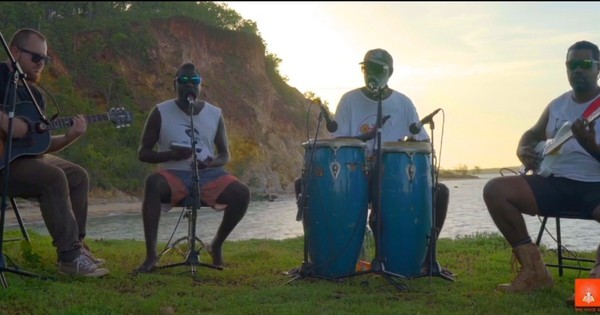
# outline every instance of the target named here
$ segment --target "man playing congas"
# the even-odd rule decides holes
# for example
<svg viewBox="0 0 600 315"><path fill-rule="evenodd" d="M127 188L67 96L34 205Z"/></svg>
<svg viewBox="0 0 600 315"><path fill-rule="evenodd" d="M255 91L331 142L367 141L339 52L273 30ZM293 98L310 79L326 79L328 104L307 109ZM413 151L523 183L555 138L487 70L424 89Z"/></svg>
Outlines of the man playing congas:
<svg viewBox="0 0 600 315"><path fill-rule="evenodd" d="M390 88L386 83L393 72L393 58L385 49L374 49L368 51L360 64L366 86L349 91L342 96L336 109L335 119L339 128L332 135L338 138L355 138L364 141L367 145L369 160L373 161L373 153L377 143L376 131L378 104L381 99L382 116L381 143L385 153L385 142L395 147L395 143L408 139L413 142L404 142L404 148L391 148L391 152L408 150L411 157L416 153L428 157L431 152L430 139L424 128L420 128L416 134L411 133L409 126L420 121L415 107L410 98L403 94ZM449 197L449 189L443 184L437 184L435 188L435 224L437 231L436 236L440 233L446 217ZM372 231L376 231L376 216L372 211L368 221ZM428 273L429 259L430 255L426 255L425 261L418 272ZM371 202L376 195L373 188L377 186L371 181ZM447 270L442 270L443 275L452 276L452 273ZM381 242L389 242L382 233ZM387 171L385 166L382 179L386 178ZM387 216L382 214L382 224L384 224ZM394 198L406 198L406 196L397 196ZM387 189L382 184L382 190ZM419 171L418 167L413 169ZM423 189L430 191L434 189ZM384 205L382 200L382 210ZM428 212L432 212L430 207Z"/></svg>

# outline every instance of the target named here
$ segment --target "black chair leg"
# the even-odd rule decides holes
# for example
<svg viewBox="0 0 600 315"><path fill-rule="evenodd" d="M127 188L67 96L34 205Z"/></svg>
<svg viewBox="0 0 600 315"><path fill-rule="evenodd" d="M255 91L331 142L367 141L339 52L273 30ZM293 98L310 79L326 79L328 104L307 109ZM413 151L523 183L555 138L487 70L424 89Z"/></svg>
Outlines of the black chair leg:
<svg viewBox="0 0 600 315"><path fill-rule="evenodd" d="M586 271L590 269L586 266L581 263L594 263L595 260L574 256L573 258L564 256L565 249L563 248L561 234L561 226L559 217L555 217L556 221L556 236L555 240L557 245L557 264L546 263L546 267L553 267L558 268L559 274L562 278L565 269L583 270ZM541 225L536 241L536 245L540 245L543 234L544 233L548 217L544 217L542 221ZM566 261L572 261L576 262L576 265L566 263Z"/></svg>
<svg viewBox="0 0 600 315"><path fill-rule="evenodd" d="M538 246L540 245L544 230L545 230L546 222L547 224L548 217L544 217L542 222L541 225L536 241L536 245Z"/></svg>
<svg viewBox="0 0 600 315"><path fill-rule="evenodd" d="M30 242L30 239L28 233L26 229L17 204L14 197L10 197L11 206L14 212L22 234L24 239L28 242ZM21 239L4 239L6 240L2 240L6 242L9 241L17 241Z"/></svg>
<svg viewBox="0 0 600 315"><path fill-rule="evenodd" d="M557 242L557 250L558 260L559 276L563 277L563 250L561 237L560 218L556 217L556 222Z"/></svg>

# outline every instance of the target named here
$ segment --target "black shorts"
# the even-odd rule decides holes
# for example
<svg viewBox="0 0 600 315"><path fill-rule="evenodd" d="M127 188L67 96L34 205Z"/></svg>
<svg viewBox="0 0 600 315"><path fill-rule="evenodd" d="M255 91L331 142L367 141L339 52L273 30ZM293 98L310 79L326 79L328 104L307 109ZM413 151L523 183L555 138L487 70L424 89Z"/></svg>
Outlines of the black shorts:
<svg viewBox="0 0 600 315"><path fill-rule="evenodd" d="M594 209L600 205L600 182L583 182L561 177L544 177L537 175L523 175L522 177L526 180L533 192L540 214L544 216L557 217L566 217L586 219L591 219Z"/></svg>

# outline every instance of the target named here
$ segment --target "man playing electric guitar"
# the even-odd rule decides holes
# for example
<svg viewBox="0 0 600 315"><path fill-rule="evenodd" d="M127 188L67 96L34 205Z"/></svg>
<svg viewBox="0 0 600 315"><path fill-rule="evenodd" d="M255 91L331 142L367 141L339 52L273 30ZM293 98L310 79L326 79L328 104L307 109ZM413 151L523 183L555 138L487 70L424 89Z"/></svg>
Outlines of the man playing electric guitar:
<svg viewBox="0 0 600 315"><path fill-rule="evenodd" d="M553 280L544 263L541 252L531 239L522 214L556 217L566 216L571 218L592 219L600 221L600 147L597 142L600 138L600 128L595 128L595 121L587 121L591 114L596 111L600 103L600 88L598 84L600 51L596 45L587 41L579 41L570 46L566 55L566 70L568 79L572 89L564 93L548 104L535 125L523 134L518 144L517 155L527 170L537 170L540 156L535 149L537 143L557 137L558 130L567 122L572 122L570 128L573 135L562 144L560 153L552 163L551 174L544 176L535 173L531 175L507 176L491 179L484 188L483 196L489 212L496 225L513 249L513 253L521 266L520 272L511 283L498 285L497 290L505 292L529 292L553 286ZM600 278L600 255L597 254L596 265L591 271L590 276Z"/></svg>
<svg viewBox="0 0 600 315"><path fill-rule="evenodd" d="M72 125L64 135L52 135L47 150L40 155L20 157L12 160L8 169L9 174L8 195L12 197L35 198L39 203L42 216L57 251L59 273L69 275L99 277L110 273L107 269L101 267L105 260L95 258L83 242L86 235L86 225L88 200L89 178L87 172L80 166L50 154L63 149L74 142L87 131L87 123L83 116L79 115L72 119ZM33 85L40 80L42 70L48 61L46 37L33 29L20 29L13 34L9 44L10 52L25 75L26 82L19 80L16 89L15 112L19 105L30 104L32 95L43 111L45 103L42 93ZM13 100L7 97L15 70L11 58L6 62L0 63L0 101L4 104L13 104ZM15 142L26 141L33 138L34 133L38 132L31 123L23 129L23 123L34 121L39 117L14 118L15 131L13 137ZM7 131L4 115L0 115L3 131ZM7 171L5 167L0 173L0 187L3 182L1 178ZM27 89L32 82L31 93ZM2 139L6 138L5 132ZM3 105L2 111L6 110Z"/></svg>

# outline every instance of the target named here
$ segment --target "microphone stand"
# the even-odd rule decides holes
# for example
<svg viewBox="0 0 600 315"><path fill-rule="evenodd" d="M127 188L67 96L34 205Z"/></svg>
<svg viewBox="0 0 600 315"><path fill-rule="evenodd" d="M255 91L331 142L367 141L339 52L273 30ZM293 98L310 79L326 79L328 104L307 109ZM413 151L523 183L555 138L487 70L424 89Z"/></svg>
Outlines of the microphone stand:
<svg viewBox="0 0 600 315"><path fill-rule="evenodd" d="M430 238L431 238L430 243L428 257L428 271L425 275L429 277L434 276L438 276L449 281L455 281L452 277L441 272L441 267L437 261L436 254L436 248L438 236L438 230L436 224L436 215L437 211L436 207L437 203L437 194L436 194L438 183L438 170L436 169L434 143L434 135L433 131L435 128L435 124L433 120L429 120L432 150L431 167L432 187L432 198L431 202L432 206L432 217L431 222L432 222Z"/></svg>
<svg viewBox="0 0 600 315"><path fill-rule="evenodd" d="M24 276L38 278L42 280L47 280L47 278L21 270L17 266L13 269L7 267L5 256L2 251L4 230L5 214L7 207L8 190L10 171L10 160L12 149L13 123L17 98L17 82L20 80L27 90L33 102L36 106L41 117L46 120L37 104L35 99L25 80L25 75L11 53L9 48L1 32L0 37L7 54L10 58L13 69L12 76L6 96L6 105L8 117L8 128L6 137L5 152L5 157L6 165L3 171L3 183L0 216L0 281L5 289L8 288L8 283L3 272L10 272Z"/></svg>
<svg viewBox="0 0 600 315"><path fill-rule="evenodd" d="M381 257L380 245L381 243L381 223L382 219L381 214L381 191L383 171L382 162L382 127L383 123L382 114L382 101L384 88L377 88L372 91L378 98L376 125L377 130L376 135L376 144L374 149L376 158L375 171L375 188L376 195L372 202L372 210L375 214L376 222L376 227L374 232L375 238L375 256L372 261L370 270L358 272L350 276L360 275L368 273L373 273L381 275L386 280L393 285L399 290L407 290L409 287L393 278L394 277L404 280L404 276L390 272L385 269L385 263L386 257Z"/></svg>
<svg viewBox="0 0 600 315"><path fill-rule="evenodd" d="M190 265L192 277L196 280L196 266L202 266L222 270L224 267L211 264L201 263L199 259L199 250L196 250L196 228L197 210L201 207L199 180L199 171L197 163L197 159L196 146L197 142L195 136L194 129L194 112L195 108L193 100L188 99L189 103L188 112L190 116L190 127L192 131L190 134L190 139L192 147L192 168L193 172L192 179L192 184L190 188L190 195L192 202L191 216L189 220L188 235L189 246L190 246L188 254L185 261L156 267L157 269L161 269L185 265Z"/></svg>
<svg viewBox="0 0 600 315"><path fill-rule="evenodd" d="M302 221L304 214L308 208L308 197L307 190L308 180L306 177L312 173L312 166L315 153L316 145L321 124L323 117L323 112L321 112L318 117L317 126L314 138L313 144L307 143L310 147L310 155L308 163L305 158L305 162L308 166L303 167L303 173L301 177L301 187L300 194L297 201L298 210L296 218L296 221ZM305 232L304 234L303 256L304 255L302 264L299 268L295 268L287 274L293 278L285 283L286 284L298 279L314 276L312 270L312 264L309 262L307 240L307 236Z"/></svg>

